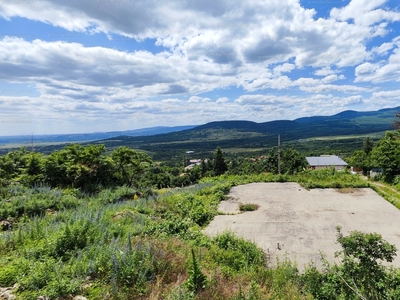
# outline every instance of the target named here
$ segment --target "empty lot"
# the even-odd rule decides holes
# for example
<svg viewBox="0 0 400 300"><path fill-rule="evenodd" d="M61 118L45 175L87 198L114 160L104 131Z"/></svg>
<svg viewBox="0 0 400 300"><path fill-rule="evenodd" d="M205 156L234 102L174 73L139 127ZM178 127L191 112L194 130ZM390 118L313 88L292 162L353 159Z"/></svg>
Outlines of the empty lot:
<svg viewBox="0 0 400 300"><path fill-rule="evenodd" d="M291 260L297 262L299 269L303 269L304 265L312 261L321 268L320 252L325 253L327 258L330 262L335 261L334 252L342 248L336 244L336 226L342 226L342 231L346 236L350 231L357 230L368 233L373 232L381 234L386 240L400 248L400 211L369 188L340 190L332 189L314 189L308 191L296 183L253 183L232 188L228 200L221 202L219 210L227 215L217 215L205 230L206 233L212 236L227 230L231 230L240 236L255 242L269 255L271 264L275 264L277 257L281 260L286 256ZM239 202L259 205L259 210L251 212L239 213L238 206ZM400 257L397 257L393 264L400 268ZM399 251L396 256L400 256Z"/></svg>

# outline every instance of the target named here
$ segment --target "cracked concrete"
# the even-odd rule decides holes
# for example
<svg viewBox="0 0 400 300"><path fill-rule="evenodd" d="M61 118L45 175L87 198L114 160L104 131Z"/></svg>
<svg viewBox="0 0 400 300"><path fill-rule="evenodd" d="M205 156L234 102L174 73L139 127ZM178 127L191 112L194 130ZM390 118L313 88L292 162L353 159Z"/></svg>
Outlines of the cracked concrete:
<svg viewBox="0 0 400 300"><path fill-rule="evenodd" d="M305 265L313 260L318 268L322 267L320 252L324 253L329 262L335 262L334 252L342 249L336 243L336 226L342 226L342 231L346 236L350 231L357 230L367 233L374 232L381 234L384 239L400 248L400 211L395 207L369 188L339 190L333 189L319 189L307 190L296 183L254 183L245 185L233 187L229 195L229 200L220 202L219 211L228 215L217 215L205 230L208 235L213 236L226 230L230 230L242 237L255 242L270 256L270 264L274 265L277 259L282 260L286 257L297 262L299 269L303 270ZM238 213L238 206L240 202L259 205L259 210L251 212ZM392 265L400 267L400 251Z"/></svg>

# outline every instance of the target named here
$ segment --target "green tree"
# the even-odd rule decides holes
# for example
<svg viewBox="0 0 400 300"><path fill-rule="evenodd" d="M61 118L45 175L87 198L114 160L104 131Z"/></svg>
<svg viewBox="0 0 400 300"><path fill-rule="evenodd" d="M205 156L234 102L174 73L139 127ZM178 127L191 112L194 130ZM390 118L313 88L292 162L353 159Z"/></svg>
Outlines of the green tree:
<svg viewBox="0 0 400 300"><path fill-rule="evenodd" d="M364 175L368 174L367 173L371 168L371 157L364 151L366 150L358 150L354 152L349 161L349 162L352 166L361 168Z"/></svg>
<svg viewBox="0 0 400 300"><path fill-rule="evenodd" d="M104 154L106 150L104 145L90 145L85 147L77 144L71 144L58 151L55 151L48 156L45 162L44 167L45 178L46 182L52 186L70 186L90 191L101 185L106 187L112 183L113 169L113 161Z"/></svg>
<svg viewBox="0 0 400 300"><path fill-rule="evenodd" d="M376 233L370 233L366 234L358 231L351 232L349 236L343 236L340 227L337 227L337 242L341 245L343 250L336 255L342 256L342 267L344 275L347 277L347 283L348 287L358 294L363 296L368 299L384 299L385 289L386 270L381 261L393 262L397 250L395 246L382 239L382 236Z"/></svg>
<svg viewBox="0 0 400 300"><path fill-rule="evenodd" d="M25 171L27 162L27 155L29 152L24 148L20 148L22 149L12 151L6 154L7 155L0 156L0 168L3 178L10 180L11 179L15 179L19 176Z"/></svg>
<svg viewBox="0 0 400 300"><path fill-rule="evenodd" d="M44 179L44 169L45 157L40 153L36 152L32 152L28 154L26 154L26 157L25 162L26 166L23 172L19 178L19 181L23 183L25 185L33 185L43 183Z"/></svg>
<svg viewBox="0 0 400 300"><path fill-rule="evenodd" d="M384 175L387 181L391 181L396 175L400 174L400 131L396 131L394 132L386 132L385 136L378 142L376 146L371 153L372 163L374 166L383 168Z"/></svg>
<svg viewBox="0 0 400 300"><path fill-rule="evenodd" d="M214 162L213 169L216 176L218 176L224 174L228 169L227 165L224 158L222 151L220 147L217 147L216 151L214 154Z"/></svg>
<svg viewBox="0 0 400 300"><path fill-rule="evenodd" d="M120 184L131 186L135 186L140 177L143 173L152 163L150 156L145 153L136 151L132 149L125 146L116 148L111 154L111 157L115 165L116 171L116 176Z"/></svg>
<svg viewBox="0 0 400 300"><path fill-rule="evenodd" d="M205 160L202 160L201 163L201 176L205 176L205 175L207 171L207 166Z"/></svg>
<svg viewBox="0 0 400 300"><path fill-rule="evenodd" d="M398 278L399 272L384 265L385 262L392 262L396 254L397 248L383 239L382 236L376 233L363 233L359 231L353 231L347 236L343 235L340 227L337 227L337 241L343 249L335 254L341 263L332 265L325 261L325 269L321 272L314 267L307 268L302 278L307 292L311 292L316 299L330 299L334 300L339 299L398 299L399 294L400 282Z"/></svg>
<svg viewBox="0 0 400 300"><path fill-rule="evenodd" d="M281 154L281 165L282 173L294 174L294 173L302 171L306 166L307 165L305 157L298 152L297 150L291 148L280 152L282 153Z"/></svg>
<svg viewBox="0 0 400 300"><path fill-rule="evenodd" d="M262 163L264 172L269 172L277 174L278 172L278 155L277 148L271 148L268 153L267 157Z"/></svg>
<svg viewBox="0 0 400 300"><path fill-rule="evenodd" d="M374 144L373 143L369 137L367 137L364 142L363 145L363 151L368 155L370 154L373 149Z"/></svg>

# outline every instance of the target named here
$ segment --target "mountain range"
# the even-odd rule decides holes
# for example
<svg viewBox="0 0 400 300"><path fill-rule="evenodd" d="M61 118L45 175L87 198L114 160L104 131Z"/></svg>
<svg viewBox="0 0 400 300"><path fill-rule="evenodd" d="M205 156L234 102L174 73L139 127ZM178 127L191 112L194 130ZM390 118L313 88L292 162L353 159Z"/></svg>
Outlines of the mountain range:
<svg viewBox="0 0 400 300"><path fill-rule="evenodd" d="M387 108L376 111L361 112L349 110L330 116L320 116L304 117L293 120L282 120L259 123L242 120L218 121L196 126L156 127L135 130L98 133L59 135L53 135L33 136L33 143L66 143L70 142L95 143L105 144L110 149L123 145L147 151L153 154L158 153L162 157L169 157L189 150L206 151L214 150L218 146L226 148L264 148L276 145L278 133L282 142L297 141L314 137L344 136L376 133L393 129L392 125L395 119L395 115L400 112L400 107ZM0 137L0 144L23 143L30 144L32 136L16 136L14 137ZM46 147L40 146L35 148L39 151L48 152L63 146L52 145Z"/></svg>
<svg viewBox="0 0 400 300"><path fill-rule="evenodd" d="M317 116L300 118L292 121L288 120L283 120L259 123L241 120L222 121L212 122L192 128L180 131L143 137L120 136L94 142L104 144L108 149L123 145L147 151L155 155L161 160L169 158L189 150L194 150L198 153L213 151L216 147L227 148L268 148L276 145L278 133L282 142L298 141L315 137L349 136L375 133L393 129L392 125L395 119L395 115L400 111L400 106L376 111L360 112L349 110L330 116Z"/></svg>

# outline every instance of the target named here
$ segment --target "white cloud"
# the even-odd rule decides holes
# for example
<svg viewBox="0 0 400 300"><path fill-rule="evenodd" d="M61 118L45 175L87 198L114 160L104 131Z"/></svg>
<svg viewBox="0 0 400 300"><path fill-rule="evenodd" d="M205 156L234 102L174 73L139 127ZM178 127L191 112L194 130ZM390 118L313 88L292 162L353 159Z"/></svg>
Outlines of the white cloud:
<svg viewBox="0 0 400 300"><path fill-rule="evenodd" d="M330 67L324 67L320 69L319 69L314 72L314 75L321 76L326 76L330 75L335 74L335 70L334 72Z"/></svg>
<svg viewBox="0 0 400 300"><path fill-rule="evenodd" d="M400 82L400 48L396 48L390 56L387 62L382 62L373 64L371 63L365 63L358 66L355 70L356 79L354 80L357 82L371 82L375 83L388 82L390 81L395 82Z"/></svg>
<svg viewBox="0 0 400 300"><path fill-rule="evenodd" d="M342 106L347 106L361 104L364 102L363 97L360 95L355 95L357 96L352 96L344 98L339 101L336 102Z"/></svg>
<svg viewBox="0 0 400 300"><path fill-rule="evenodd" d="M220 97L222 98L218 98L216 101L216 103L225 103L229 102L229 98L227 97Z"/></svg>
<svg viewBox="0 0 400 300"><path fill-rule="evenodd" d="M396 99L400 99L400 89L397 90L385 91L376 92L372 93L372 97L375 98L385 98Z"/></svg>
<svg viewBox="0 0 400 300"><path fill-rule="evenodd" d="M295 65L293 64L285 63L283 64L278 66L273 69L274 74L277 75L281 75L282 73L286 73L290 72L295 69Z"/></svg>
<svg viewBox="0 0 400 300"><path fill-rule="evenodd" d="M345 77L346 76L342 75L337 76L336 74L331 74L333 75L329 75L322 79L322 82L325 83L329 83L334 82L336 81L345 79Z"/></svg>
<svg viewBox="0 0 400 300"><path fill-rule="evenodd" d="M151 124L172 123L176 114L186 112L181 122L200 123L217 118L252 118L256 120L278 117L285 113L306 114L325 113L324 107L333 111L339 107L358 105L370 105L371 99L385 100L380 91L369 98L364 94L380 90L373 85L385 82L398 82L400 69L399 37L371 47L370 43L378 36L383 38L390 30L390 25L400 20L398 11L387 9L385 0L352 0L345 7L332 9L329 18L315 19L316 10L303 8L299 0L221 1L202 0L192 1L129 0L88 2L82 1L43 1L36 1L0 1L0 15L12 22L14 17L27 18L55 26L53 32L48 32L47 37L61 28L86 36L102 32L111 37L114 33L140 41L154 37L158 46L164 47L159 54L144 50L129 51L62 41L47 42L43 38L29 41L9 35L0 40L0 82L32 84L41 96L11 98L0 95L0 113L12 113L12 106L24 115L31 111L47 120L58 119L67 122L75 118L82 120L104 120L109 123L116 115L138 123L119 123L140 125L139 118L145 118ZM257 94L225 97L220 92L215 98L208 93L204 98L202 93L229 88ZM350 68L355 74L355 85L347 72Z"/></svg>
<svg viewBox="0 0 400 300"><path fill-rule="evenodd" d="M388 1L386 0L352 0L348 5L343 8L333 8L330 13L331 17L341 21L345 21L353 19L355 23L365 26L369 26L382 21L382 20L395 21L400 20L400 14L396 12L390 11L386 11L379 8Z"/></svg>

